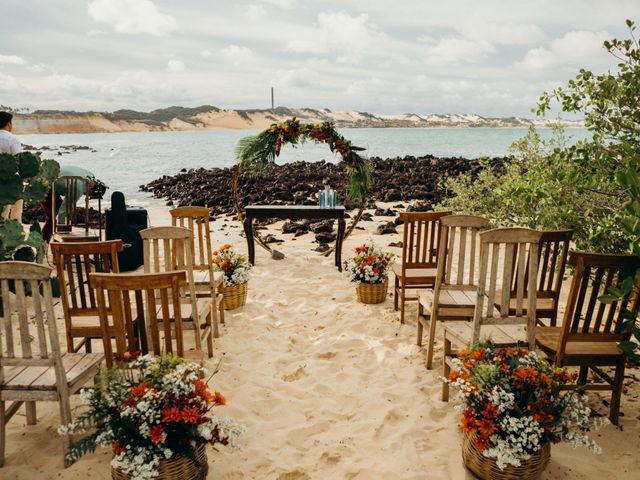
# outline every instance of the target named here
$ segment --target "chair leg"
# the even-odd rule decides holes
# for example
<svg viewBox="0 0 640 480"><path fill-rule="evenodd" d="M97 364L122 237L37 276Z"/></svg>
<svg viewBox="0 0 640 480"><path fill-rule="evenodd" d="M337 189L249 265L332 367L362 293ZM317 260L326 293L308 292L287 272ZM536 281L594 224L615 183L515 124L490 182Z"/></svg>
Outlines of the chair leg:
<svg viewBox="0 0 640 480"><path fill-rule="evenodd" d="M401 288L400 299L400 324L404 324L405 304L405 291L404 284Z"/></svg>
<svg viewBox="0 0 640 480"><path fill-rule="evenodd" d="M437 318L435 310L435 305L432 305L432 314L430 315L429 334L428 340L427 359L427 368L428 370L432 369L433 354L434 348L435 339L436 331L436 324Z"/></svg>
<svg viewBox="0 0 640 480"><path fill-rule="evenodd" d="M213 337L219 335L218 329L217 308L215 304L215 295L213 299L214 303L210 305L210 311L208 317L209 331L207 337L207 343L208 357L211 358L213 357Z"/></svg>
<svg viewBox="0 0 640 480"><path fill-rule="evenodd" d="M450 367L448 363L449 358L451 354L451 340L447 338L445 330L444 339L443 366L443 377L448 378L450 374ZM448 402L449 398L449 386L447 382L443 382L442 387L442 401Z"/></svg>
<svg viewBox="0 0 640 480"><path fill-rule="evenodd" d="M91 353L92 351L91 338L87 338L89 337L85 338L85 352L87 353Z"/></svg>
<svg viewBox="0 0 640 480"><path fill-rule="evenodd" d="M6 401L0 401L0 467L3 467L4 463L5 452L6 432L6 422L5 411Z"/></svg>
<svg viewBox="0 0 640 480"><path fill-rule="evenodd" d="M34 401L27 401L29 402L25 402L25 406L27 422L27 425L35 425L37 421L36 408L36 402Z"/></svg>
<svg viewBox="0 0 640 480"><path fill-rule="evenodd" d="M398 303L399 296L398 295L400 284L398 278L399 277L395 277L394 284L394 311L398 311L399 304Z"/></svg>
<svg viewBox="0 0 640 480"><path fill-rule="evenodd" d="M618 425L620 407L624 376L625 363L623 359L617 364L615 372L614 381L612 387L612 395L610 405L610 412L609 419L614 425Z"/></svg>
<svg viewBox="0 0 640 480"><path fill-rule="evenodd" d="M417 330L417 339L416 343L418 346L422 346L423 330L423 322L425 318L423 310L423 307L421 303L419 303L418 306Z"/></svg>
<svg viewBox="0 0 640 480"><path fill-rule="evenodd" d="M60 417L61 425L68 425L71 421L71 410L70 401L68 396L59 399ZM67 468L74 462L68 461L67 456L69 452L72 440L71 434L62 435L63 449L64 467Z"/></svg>
<svg viewBox="0 0 640 480"><path fill-rule="evenodd" d="M577 384L582 386L586 384L587 383L588 373L589 369L588 366L581 366L579 370L579 376L578 374Z"/></svg>

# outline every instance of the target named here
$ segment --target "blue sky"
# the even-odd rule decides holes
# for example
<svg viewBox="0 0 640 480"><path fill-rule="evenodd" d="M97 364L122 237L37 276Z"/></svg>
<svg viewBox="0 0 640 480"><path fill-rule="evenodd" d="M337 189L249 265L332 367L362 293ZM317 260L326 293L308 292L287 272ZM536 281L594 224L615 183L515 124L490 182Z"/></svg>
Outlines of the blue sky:
<svg viewBox="0 0 640 480"><path fill-rule="evenodd" d="M488 116L529 115L539 94L567 82L581 66L600 72L616 66L601 45L606 38L627 36L624 19L640 20L639 0L488 1L374 0L363 1L253 0L249 1L163 0L1 0L3 31L0 44L0 103L16 107L112 111L120 108L151 109L175 105L193 106L203 104L234 108L267 108L270 104L269 87L275 86L277 105L367 111L375 113L476 113Z"/></svg>

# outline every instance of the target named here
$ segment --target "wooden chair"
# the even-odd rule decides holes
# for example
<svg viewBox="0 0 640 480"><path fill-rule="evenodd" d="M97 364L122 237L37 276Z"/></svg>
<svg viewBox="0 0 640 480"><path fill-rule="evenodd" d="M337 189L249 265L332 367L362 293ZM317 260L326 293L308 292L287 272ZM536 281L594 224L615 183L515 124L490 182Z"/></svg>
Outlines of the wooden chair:
<svg viewBox="0 0 640 480"><path fill-rule="evenodd" d="M144 273L156 273L166 271L185 270L187 275L187 283L180 293L183 317L191 319L195 332L195 343L196 349L200 350L202 341L207 341L208 356L213 357L213 336L218 336L217 310L212 303L215 296L215 292L212 287L209 298L197 298L196 293L191 251L192 232L188 228L169 226L147 228L139 232L143 240L144 262Z"/></svg>
<svg viewBox="0 0 640 480"><path fill-rule="evenodd" d="M558 230L556 231L544 231L539 244L538 259L538 271L536 305L536 313L538 324L545 326L541 319L549 319L550 326L556 326L559 299L573 230ZM515 310L516 284L514 275L510 305L511 315ZM529 267L528 262L525 266L525 276ZM498 301L495 306L500 310L501 306ZM528 291L525 287L525 295L528 296ZM527 302L525 300L525 311Z"/></svg>
<svg viewBox="0 0 640 480"><path fill-rule="evenodd" d="M478 269L478 232L487 227L489 221L483 217L464 215L449 215L440 219L441 228L439 245L436 281L434 290L424 290L419 293L419 306L417 328L417 345L422 346L423 328L429 327L428 347L426 360L427 369L432 369L432 364L435 334L437 321L462 320L471 320L474 314Z"/></svg>
<svg viewBox="0 0 640 480"><path fill-rule="evenodd" d="M400 218L403 222L403 240L402 261L401 265L393 265L392 269L395 275L394 302L394 308L397 312L400 302L400 321L404 324L405 300L417 300L418 297L406 297L406 289L418 289L431 288L435 285L437 264L438 244L440 236L440 228L439 219L452 213L448 212L400 212Z"/></svg>
<svg viewBox="0 0 640 480"><path fill-rule="evenodd" d="M89 234L89 180L83 177L77 176L60 176L52 185L52 229L53 235L58 234L58 238L64 242L85 241L100 241L99 236ZM65 192L64 211L64 222L58 222L58 212L56 206L56 183L63 183ZM80 196L85 196L84 209L84 221L79 223L76 221L78 209L76 203ZM73 232L73 227L82 227L85 232ZM83 188L78 187L83 184ZM84 194L80 193L84 189Z"/></svg>
<svg viewBox="0 0 640 480"><path fill-rule="evenodd" d="M444 349L443 376L448 378L454 354L452 344L466 348L478 343L481 338L488 338L495 346L509 346L518 344L524 337L530 349L534 349L536 326L536 300L534 296L525 297L525 287L530 291L535 291L538 268L537 262L539 241L543 232L524 228L499 228L480 233L480 270L473 318L473 322L451 322L444 325ZM511 295L511 280L516 269L516 285L515 313L511 314L508 306ZM443 401L448 401L449 391L448 384L443 383L442 396ZM498 312L495 307L497 297L503 306ZM528 260L530 267L525 277L525 265ZM526 300L528 308L523 308Z"/></svg>
<svg viewBox="0 0 640 480"><path fill-rule="evenodd" d="M53 304L50 279L51 269L32 262L0 262L0 281L3 311L0 326L0 467L3 466L6 441L6 425L24 402L26 407L27 425L36 424L36 401L53 401L59 403L60 423L65 425L71 422L70 395L78 392L83 385L97 374L104 355L100 353L61 353ZM66 458L72 440L70 435L63 435L63 452ZM15 296L10 291L10 282L14 284ZM26 289L30 290L30 297L26 295ZM65 459L65 468L70 463Z"/></svg>
<svg viewBox="0 0 640 480"><path fill-rule="evenodd" d="M599 297L607 292L611 286L618 287L622 280L628 276L633 275L640 266L640 260L634 255L571 252L569 263L575 268L561 327L538 327L536 334L536 345L558 366L579 366L580 371L576 387L588 390L612 390L609 417L612 423L617 424L623 387L625 360L623 353L618 347L618 343L630 339L630 334L621 330L624 319L623 312L629 305L634 319L638 311L637 298L626 297L621 301L607 305L599 301ZM586 384L589 370L595 373L596 377L602 383ZM613 378L603 371L600 367L612 367L616 370Z"/></svg>
<svg viewBox="0 0 640 480"><path fill-rule="evenodd" d="M207 207L189 206L175 208L170 211L173 226L187 227L192 233L191 253L197 296L202 297L209 297L213 285L213 291L217 293L214 302L217 307L220 323L224 324L224 310L222 302L224 285L222 272L214 272L211 241L210 212Z"/></svg>
<svg viewBox="0 0 640 480"><path fill-rule="evenodd" d="M101 339L102 333L96 300L93 290L89 284L89 275L93 272L115 273L119 272L118 253L124 249L121 240L113 240L103 242L69 243L51 242L51 247L60 287L60 293L65 321L68 352L76 352L84 345L87 352L91 352L91 339ZM76 338L83 339L77 344L73 344Z"/></svg>
<svg viewBox="0 0 640 480"><path fill-rule="evenodd" d="M180 292L187 280L186 271L173 271L169 272L144 274L109 274L97 273L91 274L91 284L95 288L99 307L101 324L104 332L103 342L107 366L111 367L114 363L118 364L127 355L148 354L161 355L170 354L202 363L205 358L200 350L187 350L184 345L182 304L180 300ZM112 312L114 328L115 352L111 340L107 333L107 300ZM164 318L174 317L174 321L162 321L160 315Z"/></svg>

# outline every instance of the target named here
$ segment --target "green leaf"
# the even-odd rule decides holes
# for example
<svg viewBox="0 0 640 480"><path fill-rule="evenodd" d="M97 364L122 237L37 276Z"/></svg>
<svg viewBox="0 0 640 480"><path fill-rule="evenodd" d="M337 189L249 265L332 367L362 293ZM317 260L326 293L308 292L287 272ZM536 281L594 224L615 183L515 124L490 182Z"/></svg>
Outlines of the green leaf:
<svg viewBox="0 0 640 480"><path fill-rule="evenodd" d="M18 171L20 176L24 179L34 177L39 174L39 169L40 163L39 158L35 155L29 152L23 152L16 155L16 158L18 162Z"/></svg>

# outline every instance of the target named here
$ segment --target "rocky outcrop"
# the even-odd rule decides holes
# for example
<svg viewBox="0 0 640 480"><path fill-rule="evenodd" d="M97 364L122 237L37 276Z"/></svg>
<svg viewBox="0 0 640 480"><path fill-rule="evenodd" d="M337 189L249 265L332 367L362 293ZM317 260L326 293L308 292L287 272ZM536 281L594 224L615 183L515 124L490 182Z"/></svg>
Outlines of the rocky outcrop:
<svg viewBox="0 0 640 480"><path fill-rule="evenodd" d="M461 158L438 158L428 155L423 157L410 156L385 159L372 158L374 169L374 183L369 195L370 208L376 209L375 201L404 201L417 200L411 208L416 211L428 211L450 194L442 187L445 178L465 172L478 173L482 167L478 161ZM343 196L347 188L347 176L338 165L322 161L313 163L299 162L282 165L271 165L260 175L243 172L238 181L243 204L288 204L313 205L317 203L317 193L326 177L338 193L340 201L350 210L357 206ZM156 197L166 199L176 205L194 205L210 207L212 215L234 214L231 190L233 168L215 168L183 171L173 176L164 176L140 187L144 191L150 192ZM493 165L501 166L505 159L495 158L491 160ZM394 211L381 211L385 214L394 215ZM315 234L314 226L310 225Z"/></svg>

